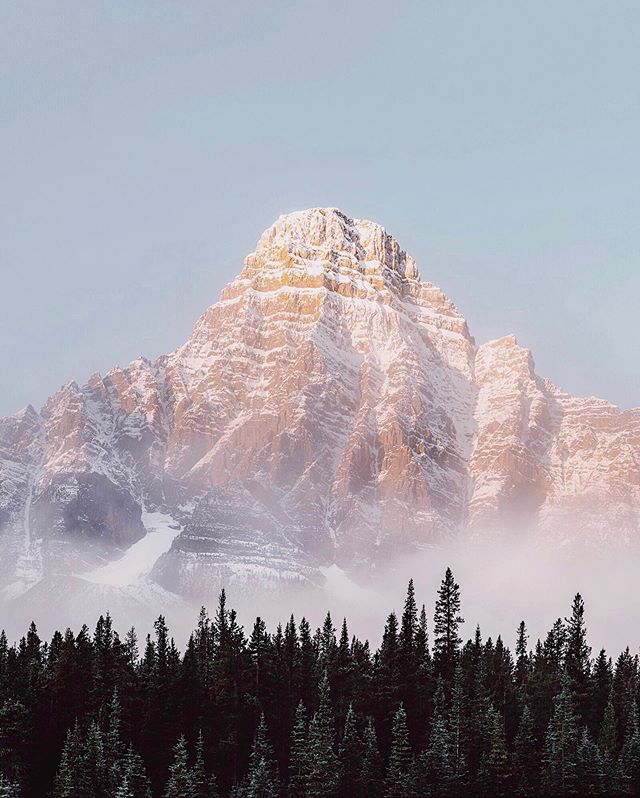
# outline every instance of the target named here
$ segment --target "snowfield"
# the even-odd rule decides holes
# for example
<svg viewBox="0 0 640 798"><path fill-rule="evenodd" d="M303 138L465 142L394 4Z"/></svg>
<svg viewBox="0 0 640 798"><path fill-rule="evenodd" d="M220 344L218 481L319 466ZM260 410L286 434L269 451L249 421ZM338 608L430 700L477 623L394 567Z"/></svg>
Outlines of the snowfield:
<svg viewBox="0 0 640 798"><path fill-rule="evenodd" d="M129 548L121 558L80 576L84 580L113 587L122 587L136 585L143 581L161 555L167 552L176 536L180 533L180 526L171 516L157 512L143 512L142 520L147 533L144 537Z"/></svg>

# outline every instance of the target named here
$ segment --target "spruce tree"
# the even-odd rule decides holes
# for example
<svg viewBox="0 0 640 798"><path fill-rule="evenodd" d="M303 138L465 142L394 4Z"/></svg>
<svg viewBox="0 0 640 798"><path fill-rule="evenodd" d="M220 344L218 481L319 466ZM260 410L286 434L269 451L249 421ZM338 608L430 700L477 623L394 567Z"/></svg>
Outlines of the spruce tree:
<svg viewBox="0 0 640 798"><path fill-rule="evenodd" d="M306 712L303 702L300 701L297 706L294 724L291 734L289 764L289 781L287 793L288 798L305 798L307 786L309 766L307 755Z"/></svg>
<svg viewBox="0 0 640 798"><path fill-rule="evenodd" d="M350 703L347 713L344 726L344 730L338 753L340 764L340 780L339 795L345 798L357 798L359 793L360 777L362 766L362 742L358 733L355 711Z"/></svg>
<svg viewBox="0 0 640 798"><path fill-rule="evenodd" d="M363 744L362 765L359 780L359 789L357 794L365 798L375 795L377 790L379 791L382 778L382 765L373 718L369 717L366 723L363 738Z"/></svg>
<svg viewBox="0 0 640 798"><path fill-rule="evenodd" d="M104 752L108 783L111 790L115 790L122 780L122 776L124 752L124 746L121 739L121 707L117 687L113 693L109 706L108 727L104 742Z"/></svg>
<svg viewBox="0 0 640 798"><path fill-rule="evenodd" d="M115 798L135 798L133 790L130 785L128 777L125 773L120 780L119 784L116 788L113 794Z"/></svg>
<svg viewBox="0 0 640 798"><path fill-rule="evenodd" d="M351 694L353 689L353 666L346 617L342 624L340 638L334 653L330 674L330 681L336 718L338 725L342 726L345 720Z"/></svg>
<svg viewBox="0 0 640 798"><path fill-rule="evenodd" d="M446 680L450 680L453 675L456 660L461 640L459 636L459 627L464 621L460 614L461 604L459 586L454 579L451 569L447 567L444 578L439 589L436 604L434 618L434 665L436 672Z"/></svg>
<svg viewBox="0 0 640 798"><path fill-rule="evenodd" d="M337 645L335 633L337 633L332 621L331 614L327 612L322 628L319 639L319 649L318 656L319 662L322 668L327 669L332 662Z"/></svg>
<svg viewBox="0 0 640 798"><path fill-rule="evenodd" d="M267 728L264 713L262 713L257 727L249 763L249 769L242 792L243 798L277 798L279 790L277 771L274 761L272 748L269 742Z"/></svg>
<svg viewBox="0 0 640 798"><path fill-rule="evenodd" d="M413 580L411 579L408 585L401 621L398 641L399 645L399 662L398 685L399 697L403 704L407 713L407 723L412 741L417 738L420 731L420 719L418 715L418 674L420 666L419 653L417 645L418 641L419 623Z"/></svg>
<svg viewBox="0 0 640 798"><path fill-rule="evenodd" d="M579 592L573 600L571 617L566 620L566 634L565 667L568 674L578 685L582 685L589 676L591 648L587 645L587 632L584 617L584 602Z"/></svg>
<svg viewBox="0 0 640 798"><path fill-rule="evenodd" d="M210 786L206 776L204 761L204 743L202 730L199 730L196 746L196 755L194 764L192 768L192 774L194 798L210 798Z"/></svg>
<svg viewBox="0 0 640 798"><path fill-rule="evenodd" d="M577 791L579 795L591 796L609 794L605 791L605 776L603 769L602 757L597 745L593 741L586 726L582 732L577 752Z"/></svg>
<svg viewBox="0 0 640 798"><path fill-rule="evenodd" d="M379 720L378 732L381 749L385 753L389 750L391 729L394 714L400 701L401 659L398 631L397 615L393 612L388 615L384 630L382 641L375 664L375 682L376 716Z"/></svg>
<svg viewBox="0 0 640 798"><path fill-rule="evenodd" d="M418 630L418 614L413 579L410 579L408 585L404 608L401 621L400 634L400 646L404 654L409 657L413 655L415 637Z"/></svg>
<svg viewBox="0 0 640 798"><path fill-rule="evenodd" d="M17 782L8 780L2 775L0 775L0 798L20 798L20 787Z"/></svg>
<svg viewBox="0 0 640 798"><path fill-rule="evenodd" d="M566 622L565 667L566 672L573 682L573 688L577 711L581 719L585 722L589 719L587 710L589 682L591 665L590 661L591 649L587 643L587 632L584 617L584 602L579 592L573 600L571 617Z"/></svg>
<svg viewBox="0 0 640 798"><path fill-rule="evenodd" d="M126 779L127 789L131 792L132 798L151 798L151 787L141 758L130 745L127 750L124 758L122 772L122 782Z"/></svg>
<svg viewBox="0 0 640 798"><path fill-rule="evenodd" d="M524 698L524 689L528 679L529 673L528 637L525 622L521 621L518 627L516 646L515 653L516 657L515 672L515 681L519 691L519 698Z"/></svg>
<svg viewBox="0 0 640 798"><path fill-rule="evenodd" d="M84 752L82 760L82 780L86 798L107 798L109 789L109 772L108 765L105 755L104 740L103 735L96 721L92 721L88 728L84 744Z"/></svg>
<svg viewBox="0 0 640 798"><path fill-rule="evenodd" d="M454 777L461 777L464 768L460 768L464 762L463 743L464 745L463 732L465 701L463 680L464 676L461 664L457 662L455 670L451 698L451 706L449 714L449 727L451 750L451 763ZM443 693L438 700L437 705L443 702Z"/></svg>
<svg viewBox="0 0 640 798"><path fill-rule="evenodd" d="M17 783L23 782L28 765L27 756L30 719L30 713L24 703L13 698L2 699L4 695L0 699L0 771L8 782ZM22 696L26 702L26 696Z"/></svg>
<svg viewBox="0 0 640 798"><path fill-rule="evenodd" d="M250 771L246 780L246 785L241 791L242 798L277 798L279 791L270 768L265 759L260 759Z"/></svg>
<svg viewBox="0 0 640 798"><path fill-rule="evenodd" d="M418 748L424 748L427 738L427 724L433 689L432 664L428 641L427 618L425 606L422 605L415 637L415 654L417 666L415 708L415 722L417 729L416 742Z"/></svg>
<svg viewBox="0 0 640 798"><path fill-rule="evenodd" d="M491 704L487 711L485 723L488 737L487 744L487 749L482 762L481 783L485 794L496 798L500 798L508 793L510 777L509 759L503 727L502 720L499 714Z"/></svg>
<svg viewBox="0 0 640 798"><path fill-rule="evenodd" d="M611 691L605 710L598 737L597 746L599 750L601 758L603 770L608 779L612 777L617 750L617 721L613 698L613 694Z"/></svg>
<svg viewBox="0 0 640 798"><path fill-rule="evenodd" d="M607 655L605 650L601 649L595 660L592 671L589 688L589 714L588 723L592 735L597 738L612 687L613 676L611 659Z"/></svg>
<svg viewBox="0 0 640 798"><path fill-rule="evenodd" d="M54 790L53 794L54 798L82 798L83 780L83 755L81 735L77 721L73 728L68 731L62 753L56 777Z"/></svg>
<svg viewBox="0 0 640 798"><path fill-rule="evenodd" d="M617 723L618 741L623 740L626 734L627 714L630 707L629 696L637 693L640 676L638 655L631 655L628 646L619 656L616 662L612 684L613 700Z"/></svg>
<svg viewBox="0 0 640 798"><path fill-rule="evenodd" d="M532 796L537 795L539 779L539 769L537 755L537 747L534 732L533 716L527 704L523 709L514 743L514 750L512 758L512 765L514 780L514 788L517 796Z"/></svg>
<svg viewBox="0 0 640 798"><path fill-rule="evenodd" d="M575 794L577 784L577 763L578 733L576 716L569 679L564 677L561 691L555 696L553 711L547 730L543 755L543 782L548 794L552 796L562 796Z"/></svg>
<svg viewBox="0 0 640 798"><path fill-rule="evenodd" d="M490 703L487 666L487 660L479 626L477 626L473 642L469 644L466 654L467 663L466 667L468 687L465 716L466 756L466 763L472 778L478 773L482 757L485 751L484 741L486 737L486 714Z"/></svg>
<svg viewBox="0 0 640 798"><path fill-rule="evenodd" d="M420 758L419 777L419 786L426 784L430 785L434 796L448 796L455 776L455 772L452 757L456 748L452 743L449 725L446 718L445 699L443 681L439 678L434 698L434 702L428 746ZM465 773L466 767L461 753L458 762L461 780Z"/></svg>
<svg viewBox="0 0 640 798"><path fill-rule="evenodd" d="M187 745L184 735L181 735L173 748L173 761L169 769L170 776L165 788L164 794L165 798L194 798L194 792L193 775L189 768L188 763Z"/></svg>
<svg viewBox="0 0 640 798"><path fill-rule="evenodd" d="M409 741L409 736L406 721L406 714L402 703L394 715L392 730L390 756L384 786L384 792L385 798L413 798L415 791L415 768L413 755Z"/></svg>
<svg viewBox="0 0 640 798"><path fill-rule="evenodd" d="M300 697L305 707L312 707L316 705L318 679L317 674L318 668L317 655L314 645L308 621L303 617L300 622L299 629L299 640L300 644L299 667Z"/></svg>
<svg viewBox="0 0 640 798"><path fill-rule="evenodd" d="M627 726L625 738L618 759L615 777L615 783L620 793L636 795L640 793L640 732L638 718L638 706L635 698L633 696L627 718Z"/></svg>
<svg viewBox="0 0 640 798"><path fill-rule="evenodd" d="M320 701L318 709L309 725L307 745L307 798L332 798L336 795L339 781L339 762L334 750L334 721L330 703L328 678L325 671L320 687Z"/></svg>

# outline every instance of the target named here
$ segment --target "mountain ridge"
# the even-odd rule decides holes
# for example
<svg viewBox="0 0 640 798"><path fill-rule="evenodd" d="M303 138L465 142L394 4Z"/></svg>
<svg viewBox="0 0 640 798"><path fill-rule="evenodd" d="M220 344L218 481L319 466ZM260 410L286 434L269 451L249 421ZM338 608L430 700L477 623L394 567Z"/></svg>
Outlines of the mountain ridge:
<svg viewBox="0 0 640 798"><path fill-rule="evenodd" d="M285 214L264 232L240 272L199 319L185 345L154 360L139 357L127 366L92 376L83 387L71 380L46 401L40 413L29 407L0 421L0 546L3 552L0 579L18 593L49 569L84 571L128 548L147 533L141 514L158 510L173 518L182 530L154 567L153 578L166 588L193 595L225 581L279 585L322 581L319 566L334 562L352 573L366 573L397 553L438 544L459 534L494 538L522 532L553 545L634 546L640 537L640 409L620 410L605 400L573 397L537 375L532 355L511 334L477 346L461 313L439 288L421 279L416 263L381 226L329 207Z"/></svg>

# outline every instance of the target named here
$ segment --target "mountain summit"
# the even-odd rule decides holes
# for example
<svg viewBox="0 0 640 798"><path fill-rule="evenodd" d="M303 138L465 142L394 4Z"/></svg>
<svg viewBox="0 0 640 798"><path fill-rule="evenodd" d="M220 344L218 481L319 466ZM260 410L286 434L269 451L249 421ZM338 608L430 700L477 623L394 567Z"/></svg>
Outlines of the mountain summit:
<svg viewBox="0 0 640 798"><path fill-rule="evenodd" d="M0 422L0 580L9 597L33 588L48 572L92 574L101 563L143 547L154 552L152 579L175 592L196 595L222 584L275 586L320 581L319 566L336 563L347 571L368 571L384 560L461 535L498 538L524 534L553 545L637 546L640 541L640 409L622 412L605 400L573 397L536 375L532 355L511 336L477 346L461 314L436 286L421 280L416 263L379 224L351 219L333 207L285 214L264 232L240 273L200 319L185 346L152 362L142 358L79 386L69 382L37 412L32 407ZM163 529L164 548L146 546L151 530Z"/></svg>

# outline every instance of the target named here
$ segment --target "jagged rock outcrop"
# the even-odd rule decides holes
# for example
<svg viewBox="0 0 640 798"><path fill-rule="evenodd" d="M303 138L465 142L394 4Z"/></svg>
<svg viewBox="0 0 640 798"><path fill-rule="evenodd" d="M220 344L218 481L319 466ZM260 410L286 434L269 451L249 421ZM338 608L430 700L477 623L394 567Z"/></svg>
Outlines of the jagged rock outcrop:
<svg viewBox="0 0 640 798"><path fill-rule="evenodd" d="M536 376L531 355L512 336L477 347L462 316L436 286L421 281L416 264L378 224L350 219L336 209L316 209L282 216L262 236L238 277L223 290L220 301L205 311L184 347L153 362L143 359L94 377L83 388L69 382L37 413L31 408L0 422L0 540L4 583L15 593L37 580L44 569L87 568L144 536L143 509L159 510L173 517L183 529L153 571L163 586L194 594L224 582L291 584L319 581L318 565L335 562L350 571L366 571L395 554L468 532L476 537L527 534L554 544L637 545L640 540L640 410L620 411L606 401L574 398Z"/></svg>

